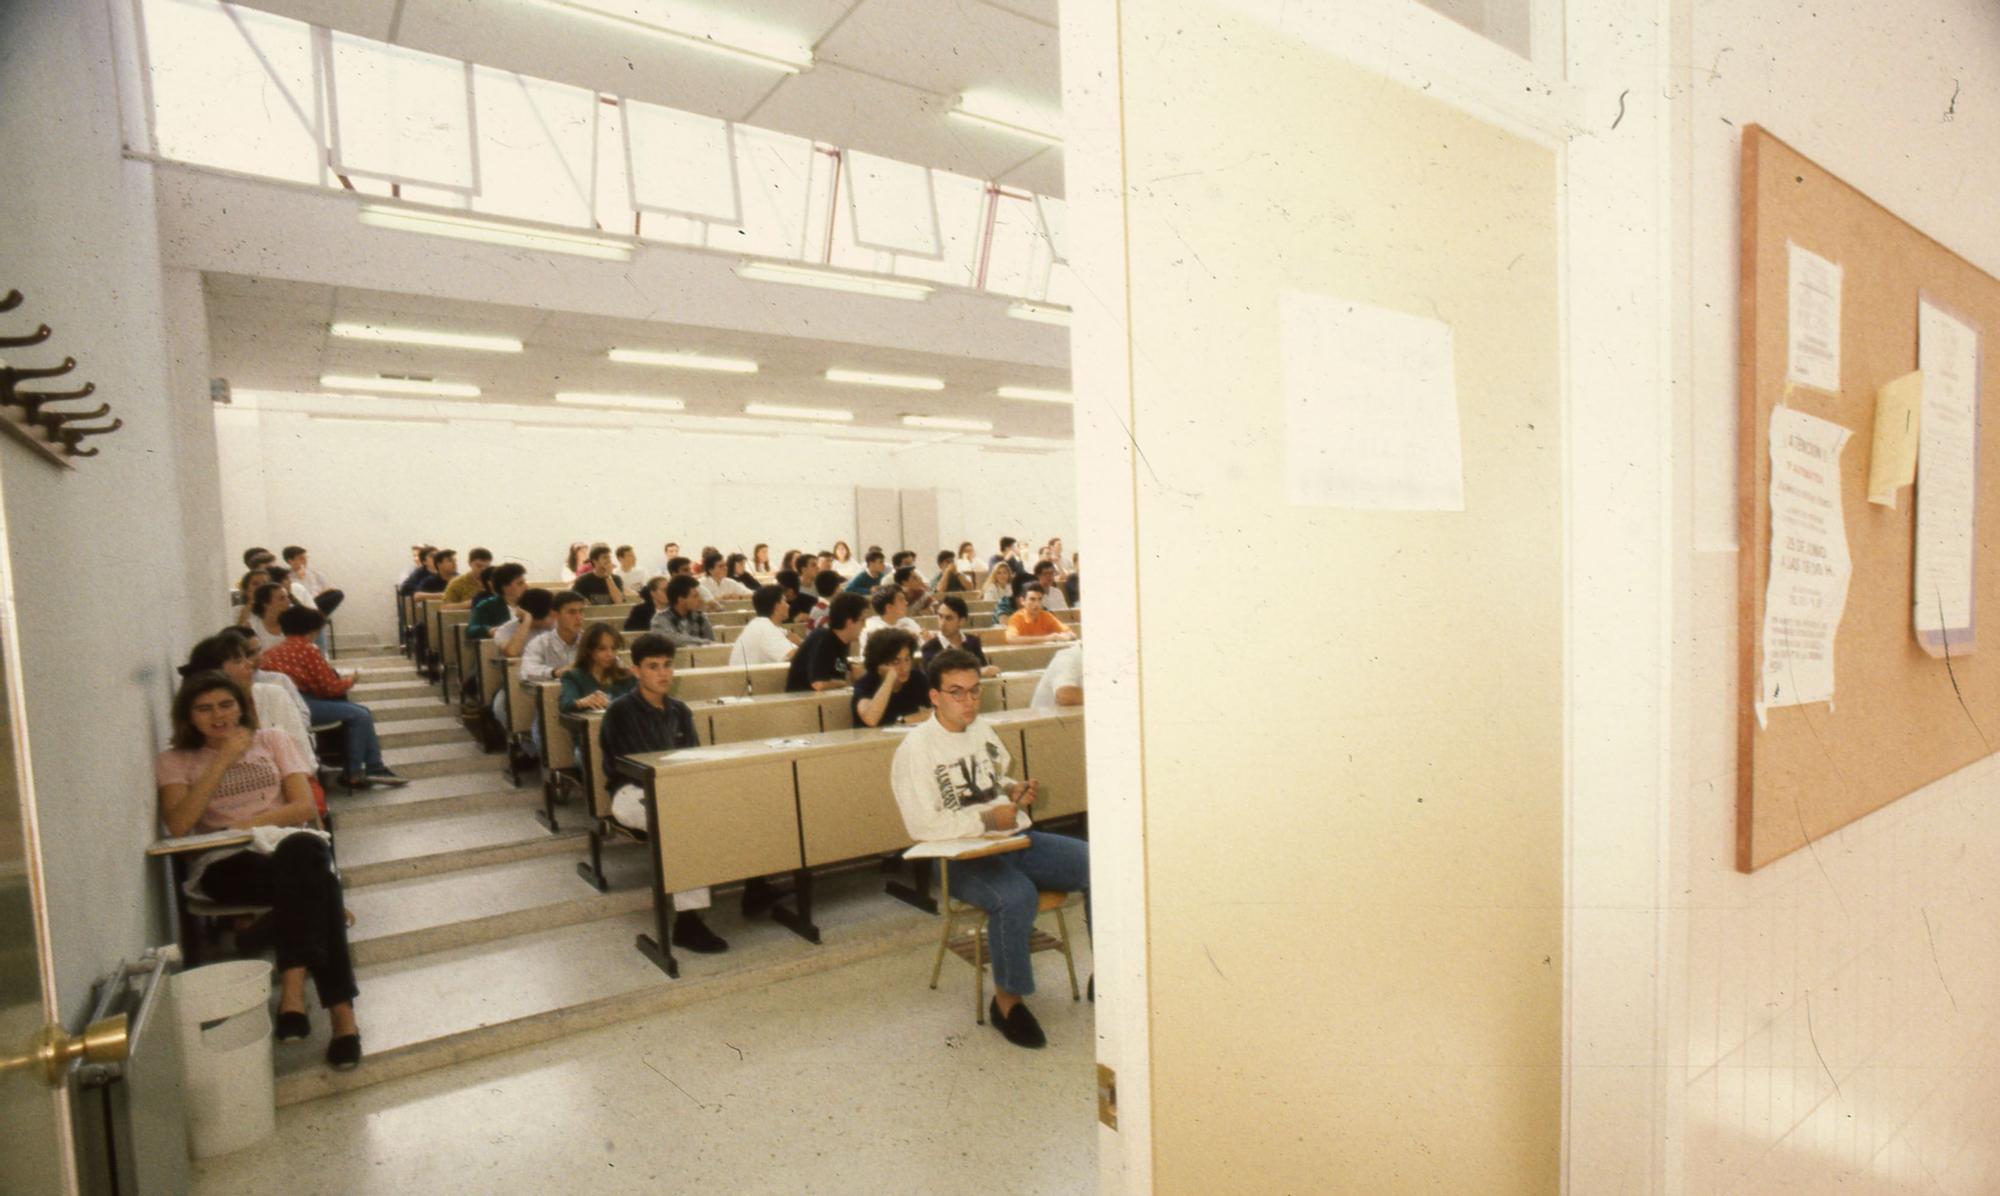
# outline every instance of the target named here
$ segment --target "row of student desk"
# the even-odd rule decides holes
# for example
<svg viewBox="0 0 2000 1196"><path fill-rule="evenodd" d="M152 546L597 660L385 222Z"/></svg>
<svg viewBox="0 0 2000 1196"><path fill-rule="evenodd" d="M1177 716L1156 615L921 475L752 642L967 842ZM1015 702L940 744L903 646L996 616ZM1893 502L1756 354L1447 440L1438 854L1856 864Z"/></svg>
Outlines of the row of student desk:
<svg viewBox="0 0 2000 1196"><path fill-rule="evenodd" d="M792 905L774 907L773 918L815 944L821 939L812 919L812 872L820 867L897 852L911 845L890 785L891 760L908 729L857 728L624 757L608 762L612 779L639 785L645 793L655 932L637 937L637 948L672 978L679 974L671 949L672 893L790 872L794 878ZM1033 813L1038 824L1085 813L1087 806L1081 709L1015 709L983 714L1013 758L1015 776L1042 782ZM890 885L890 892L934 912L934 904L923 890ZM594 742L594 719L585 717L582 735ZM603 876L584 874L601 887ZM599 818L608 822L608 801Z"/></svg>

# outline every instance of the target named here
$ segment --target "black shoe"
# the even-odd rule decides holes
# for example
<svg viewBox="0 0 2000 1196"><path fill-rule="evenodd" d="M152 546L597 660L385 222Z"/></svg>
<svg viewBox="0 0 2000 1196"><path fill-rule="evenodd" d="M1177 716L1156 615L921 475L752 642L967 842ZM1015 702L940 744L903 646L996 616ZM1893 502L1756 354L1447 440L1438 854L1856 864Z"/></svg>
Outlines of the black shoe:
<svg viewBox="0 0 2000 1196"><path fill-rule="evenodd" d="M370 778L364 774L357 773L343 775L340 782L343 788L350 792L362 790L368 788L371 782Z"/></svg>
<svg viewBox="0 0 2000 1196"><path fill-rule="evenodd" d="M355 1033L335 1037L330 1041L326 1054L326 1061L335 1071L349 1071L358 1066L362 1056L360 1035Z"/></svg>
<svg viewBox="0 0 2000 1196"><path fill-rule="evenodd" d="M673 945L700 954L716 954L728 950L728 945L726 941L707 927L695 912L684 912L677 915L672 934Z"/></svg>
<svg viewBox="0 0 2000 1196"><path fill-rule="evenodd" d="M281 1011L277 1016L275 1036L278 1042L296 1041L308 1038L310 1034L310 1024L304 1012Z"/></svg>
<svg viewBox="0 0 2000 1196"><path fill-rule="evenodd" d="M370 769L366 775L367 783L372 786L392 788L404 786L410 784L410 779L402 776L385 766L380 768Z"/></svg>
<svg viewBox="0 0 2000 1196"><path fill-rule="evenodd" d="M742 893L741 906L743 914L747 917L755 917L767 912L780 901L790 895L791 890L780 888L761 878L755 878L746 882Z"/></svg>
<svg viewBox="0 0 2000 1196"><path fill-rule="evenodd" d="M1031 1049L1040 1049L1046 1045L1046 1037L1036 1018L1023 1002L1017 1002L1012 1011L1003 1017L995 998L990 1002L988 1014L990 1023L1012 1044Z"/></svg>

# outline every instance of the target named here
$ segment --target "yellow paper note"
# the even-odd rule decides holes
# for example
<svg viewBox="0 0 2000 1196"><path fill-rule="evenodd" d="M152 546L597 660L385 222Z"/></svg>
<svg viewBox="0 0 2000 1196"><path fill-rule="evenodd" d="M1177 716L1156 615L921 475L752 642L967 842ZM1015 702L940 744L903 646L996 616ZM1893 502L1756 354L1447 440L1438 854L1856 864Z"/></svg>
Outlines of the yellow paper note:
<svg viewBox="0 0 2000 1196"><path fill-rule="evenodd" d="M1878 392L1868 478L1868 502L1893 508L1897 507L1897 490L1914 482L1919 439L1922 371L1913 371L1882 386Z"/></svg>

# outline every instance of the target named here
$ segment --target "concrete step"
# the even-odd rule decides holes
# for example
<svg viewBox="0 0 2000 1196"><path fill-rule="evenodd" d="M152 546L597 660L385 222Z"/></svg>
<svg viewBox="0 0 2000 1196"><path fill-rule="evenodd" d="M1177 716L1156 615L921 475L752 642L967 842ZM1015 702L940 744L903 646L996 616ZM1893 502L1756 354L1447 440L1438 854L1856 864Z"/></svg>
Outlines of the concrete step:
<svg viewBox="0 0 2000 1196"><path fill-rule="evenodd" d="M404 747L384 747L383 762L400 774L411 779L469 772L476 773L489 771L495 776L504 777L505 756L498 753L489 755L468 737L461 737L455 742Z"/></svg>
<svg viewBox="0 0 2000 1196"><path fill-rule="evenodd" d="M654 929L650 908L357 967L365 1062L355 1071L335 1074L323 1065L328 1019L311 1005L312 1038L277 1047L277 1101L282 1105L376 1084L756 988L934 942L939 920L882 893L882 876L872 867L822 878L816 885L815 917L823 944L812 945L765 917L747 921L738 912L734 890L719 893L705 920L731 943L729 952L711 956L677 953L682 978L672 982L634 948L634 936ZM909 1000L948 998L925 990L926 967L916 966L909 978ZM1060 962L1045 954L1036 963L1047 983L1056 986ZM1084 948L1081 926L1072 926L1073 939ZM1079 976L1089 963L1080 949ZM357 909L357 935L363 928L363 913Z"/></svg>
<svg viewBox="0 0 2000 1196"><path fill-rule="evenodd" d="M378 723L378 736L384 749L476 742L461 720L455 716L435 715L425 719L398 720L387 724Z"/></svg>
<svg viewBox="0 0 2000 1196"><path fill-rule="evenodd" d="M356 966L387 962L650 909L650 862L639 845L621 844L606 849L603 862L612 890L601 894L579 875L578 864L585 854L580 845L569 852L365 887L349 892L347 905L357 920L349 938Z"/></svg>
<svg viewBox="0 0 2000 1196"><path fill-rule="evenodd" d="M453 708L441 701L434 690L426 696L393 698L358 702L370 709L380 729L386 724L411 719L429 719L453 715Z"/></svg>
<svg viewBox="0 0 2000 1196"><path fill-rule="evenodd" d="M351 827L336 819L337 851L341 873L349 889L564 852L580 859L582 826L566 824L562 832L551 834L535 817L531 802L436 814Z"/></svg>
<svg viewBox="0 0 2000 1196"><path fill-rule="evenodd" d="M488 810L538 806L543 798L538 782L509 788L505 776L481 771L454 773L417 779L402 788L370 788L349 794L337 788L329 797L329 808L340 831L415 819Z"/></svg>
<svg viewBox="0 0 2000 1196"><path fill-rule="evenodd" d="M427 696L440 701L438 687L411 673L405 673L393 679L379 680L364 677L349 690L348 699L363 705L371 705L377 700L420 697Z"/></svg>

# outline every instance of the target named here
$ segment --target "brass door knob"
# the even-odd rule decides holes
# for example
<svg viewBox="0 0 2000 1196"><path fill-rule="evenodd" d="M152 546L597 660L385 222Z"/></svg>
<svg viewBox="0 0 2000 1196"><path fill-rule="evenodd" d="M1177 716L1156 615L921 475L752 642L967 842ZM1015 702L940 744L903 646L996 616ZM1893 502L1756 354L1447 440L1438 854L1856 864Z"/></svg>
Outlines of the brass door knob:
<svg viewBox="0 0 2000 1196"><path fill-rule="evenodd" d="M38 1065L48 1085L59 1086L70 1063L79 1058L94 1063L124 1062L129 1053L129 1028L127 1015L119 1014L90 1024L79 1035L71 1036L58 1025L51 1023L38 1032L29 1051L23 1054L0 1059L0 1072Z"/></svg>

